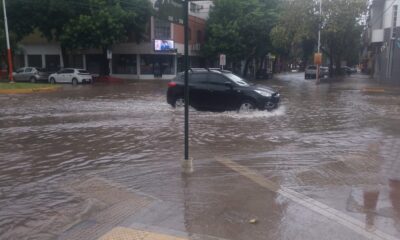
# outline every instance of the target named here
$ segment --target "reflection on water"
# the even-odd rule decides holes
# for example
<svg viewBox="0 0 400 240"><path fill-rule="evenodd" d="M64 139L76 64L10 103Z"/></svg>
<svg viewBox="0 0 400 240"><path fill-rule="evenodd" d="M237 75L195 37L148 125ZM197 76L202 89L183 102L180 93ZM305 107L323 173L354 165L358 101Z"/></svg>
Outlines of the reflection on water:
<svg viewBox="0 0 400 240"><path fill-rule="evenodd" d="M79 212L92 204L64 190L65 185L75 179L100 174L131 188L154 196L162 200L183 201L179 164L183 151L183 115L181 110L172 109L165 101L166 82L138 82L133 84L110 86L80 86L76 88L68 86L61 92L44 94L0 96L1 105L0 118L0 209L0 239L23 239L29 236L36 239L51 239L79 217ZM400 97L392 95L370 95L357 91L364 80L316 86L313 82L303 80L301 75L285 75L271 82L259 82L280 88L283 96L282 106L273 112L259 111L248 113L227 112L223 113L197 112L191 109L190 122L190 137L191 153L197 160L196 165L206 168L215 155L224 155L243 163L250 164L266 175L279 177L283 183L291 186L302 185L296 176L299 172L336 162L341 155L364 154L369 143L390 134L395 138L400 138L398 123L400 110ZM211 182L197 187L208 195L207 199L199 199L198 191L187 193L192 209L184 214L192 221L191 231L202 231L202 223L206 223L207 219L193 219L197 211L214 212L213 208L203 209L206 200L211 204L225 199L217 197L223 189L211 188L213 180L226 181L225 187L231 187L230 174L222 169L213 168L212 174L203 175ZM229 211L223 213L226 219L235 223L235 216L243 212ZM341 172L340 168L327 168L330 172ZM270 201L275 196L266 196L264 201ZM277 222L282 217L280 212L276 212ZM275 207L286 209L278 203ZM322 175L326 173L324 169L320 170ZM270 237L277 236L275 231Z"/></svg>

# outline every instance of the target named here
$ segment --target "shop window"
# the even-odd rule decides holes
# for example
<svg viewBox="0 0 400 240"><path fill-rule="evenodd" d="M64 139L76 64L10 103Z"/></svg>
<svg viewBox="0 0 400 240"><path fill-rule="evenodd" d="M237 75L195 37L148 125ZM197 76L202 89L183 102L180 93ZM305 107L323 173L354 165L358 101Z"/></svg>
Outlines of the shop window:
<svg viewBox="0 0 400 240"><path fill-rule="evenodd" d="M155 71L155 68L159 68L161 74L166 74L170 75L175 74L174 68L175 68L174 64L174 60L175 56L173 55L141 55L140 58L140 73L144 75L154 75Z"/></svg>
<svg viewBox="0 0 400 240"><path fill-rule="evenodd" d="M60 66L60 55L45 55L45 65L47 70L51 71L55 71L59 70Z"/></svg>
<svg viewBox="0 0 400 240"><path fill-rule="evenodd" d="M137 66L136 55L120 54L114 54L113 57L112 61L113 71L114 74L137 74Z"/></svg>
<svg viewBox="0 0 400 240"><path fill-rule="evenodd" d="M83 55L81 54L72 54L74 55L69 55L68 62L69 60L67 67L76 68L84 69L82 68L84 68L83 61Z"/></svg>
<svg viewBox="0 0 400 240"><path fill-rule="evenodd" d="M43 68L42 67L42 56L40 55L28 55L28 66L33 67Z"/></svg>
<svg viewBox="0 0 400 240"><path fill-rule="evenodd" d="M87 54L86 57L86 61L87 69L90 73L95 74L99 74L101 69L102 62L103 56L100 54Z"/></svg>
<svg viewBox="0 0 400 240"><path fill-rule="evenodd" d="M16 68L20 68L25 66L25 62L24 55L20 54L16 55L14 57L14 67Z"/></svg>

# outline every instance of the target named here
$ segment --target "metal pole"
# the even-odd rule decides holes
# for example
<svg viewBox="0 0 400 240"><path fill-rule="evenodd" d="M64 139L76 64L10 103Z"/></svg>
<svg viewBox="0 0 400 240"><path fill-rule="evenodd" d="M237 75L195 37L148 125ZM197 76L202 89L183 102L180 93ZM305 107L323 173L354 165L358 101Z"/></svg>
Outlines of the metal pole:
<svg viewBox="0 0 400 240"><path fill-rule="evenodd" d="M320 53L321 49L321 29L322 13L322 0L320 0L319 9L320 15L320 19L318 27L319 27L318 32L318 53ZM318 85L320 82L320 66L321 65L317 64L316 82Z"/></svg>
<svg viewBox="0 0 400 240"><path fill-rule="evenodd" d="M10 83L14 83L13 76L13 71L12 56L11 51L9 38L8 25L6 9L6 5L5 0L3 0L3 7L4 17L5 29L7 45L8 64L9 70L8 68L9 73L9 77Z"/></svg>
<svg viewBox="0 0 400 240"><path fill-rule="evenodd" d="M188 10L189 0L184 0L184 64L185 74L184 78L185 78L184 82L185 88L184 92L185 104L185 108L184 112L185 112L184 116L185 120L184 133L185 131L184 142L184 154L185 160L189 160L189 82L188 84L189 76L189 55L188 57L189 51L189 35L188 37L189 31L189 21Z"/></svg>

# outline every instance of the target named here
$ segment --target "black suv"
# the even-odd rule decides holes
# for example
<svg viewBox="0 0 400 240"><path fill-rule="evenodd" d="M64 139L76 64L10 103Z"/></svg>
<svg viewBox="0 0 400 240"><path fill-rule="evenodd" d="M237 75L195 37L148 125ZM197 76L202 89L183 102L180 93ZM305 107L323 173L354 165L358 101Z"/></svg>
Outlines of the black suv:
<svg viewBox="0 0 400 240"><path fill-rule="evenodd" d="M189 73L189 86L190 106L198 110L224 111L231 110L248 111L257 109L271 111L277 108L280 100L280 94L272 89L265 87L259 87L250 84L243 79L229 71L217 69L191 69ZM168 84L167 101L172 107L180 107L184 105L184 73L179 73L175 79Z"/></svg>

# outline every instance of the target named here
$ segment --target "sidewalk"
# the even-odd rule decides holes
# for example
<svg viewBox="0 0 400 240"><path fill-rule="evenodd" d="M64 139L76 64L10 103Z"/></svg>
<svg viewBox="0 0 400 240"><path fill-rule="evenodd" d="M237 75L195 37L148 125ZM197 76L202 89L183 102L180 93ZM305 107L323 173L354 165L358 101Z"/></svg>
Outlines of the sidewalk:
<svg viewBox="0 0 400 240"><path fill-rule="evenodd" d="M103 204L102 210L95 212L79 223L64 232L59 239L65 239L134 240L138 239L149 240L182 240L187 239L210 240L287 239L386 239L393 240L397 238L379 229L368 229L363 221L355 215L343 212L303 194L279 185L279 180L262 175L256 171L242 165L236 161L224 158L218 158L209 165L198 167L191 176L182 176L182 199L175 201L157 199L141 193L132 192L104 179L90 179L75 186L75 193L87 198L95 198ZM225 181L217 182L211 180L206 176L219 176L223 176ZM226 182L235 187L227 187Z"/></svg>

